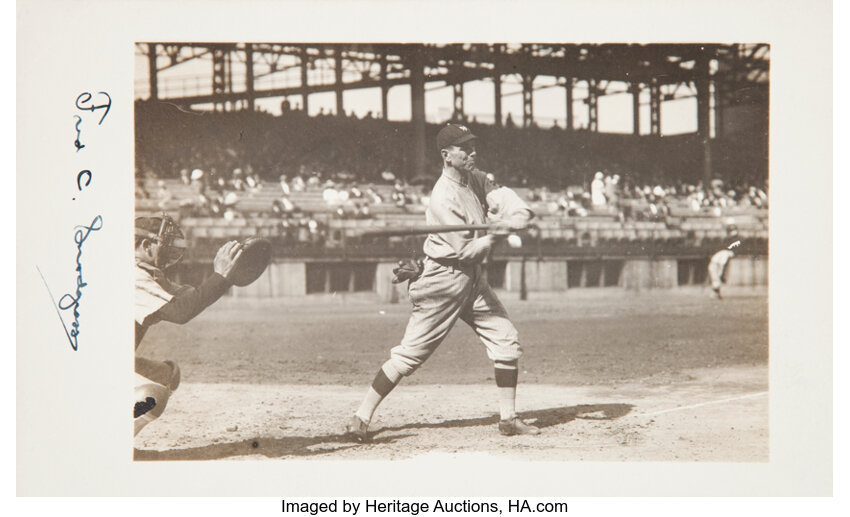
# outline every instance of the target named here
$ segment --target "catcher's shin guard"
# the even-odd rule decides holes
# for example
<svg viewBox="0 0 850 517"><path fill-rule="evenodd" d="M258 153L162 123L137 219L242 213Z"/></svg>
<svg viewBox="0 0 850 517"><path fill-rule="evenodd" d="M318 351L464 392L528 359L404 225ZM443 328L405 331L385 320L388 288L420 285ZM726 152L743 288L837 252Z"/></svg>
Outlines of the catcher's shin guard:
<svg viewBox="0 0 850 517"><path fill-rule="evenodd" d="M138 434L146 425L159 417L163 412L166 406L171 393L170 389L160 384L150 382L135 387L134 419L134 436Z"/></svg>

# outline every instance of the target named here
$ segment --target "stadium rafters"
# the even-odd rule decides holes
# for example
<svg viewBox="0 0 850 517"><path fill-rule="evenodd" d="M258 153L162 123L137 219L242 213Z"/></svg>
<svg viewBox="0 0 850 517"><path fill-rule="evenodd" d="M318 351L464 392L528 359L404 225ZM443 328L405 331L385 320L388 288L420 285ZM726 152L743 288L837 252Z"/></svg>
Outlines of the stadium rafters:
<svg viewBox="0 0 850 517"><path fill-rule="evenodd" d="M709 140L720 135L725 109L743 104L756 104L767 114L769 84L770 46L766 44L599 44L502 43L484 44L295 43L185 43L151 42L136 44L137 53L148 57L148 99L164 100L185 108L211 107L216 110L254 110L256 98L300 96L303 110L307 113L310 94L335 92L337 114L345 113L344 91L378 87L381 92L381 117L387 118L387 99L390 88L400 85L411 86L411 115L415 144L424 154L425 102L426 85L452 86L454 94L452 120L465 121L463 84L473 81L490 81L494 84L493 109L495 125L502 125L502 84L507 76L516 76L522 86L523 127L533 126L534 77L554 76L554 87L564 88L566 131L574 130L573 103L581 100L587 104L588 130L594 132L599 130L598 99L604 95L630 93L633 100L633 135L641 136L641 94L649 93L649 137L662 135L661 104L666 101L695 96L697 103L697 132L706 144L706 178L710 177ZM159 74L191 60L212 59L211 88L171 96L159 88ZM285 75L283 86L268 79ZM582 98L575 96L580 83Z"/></svg>

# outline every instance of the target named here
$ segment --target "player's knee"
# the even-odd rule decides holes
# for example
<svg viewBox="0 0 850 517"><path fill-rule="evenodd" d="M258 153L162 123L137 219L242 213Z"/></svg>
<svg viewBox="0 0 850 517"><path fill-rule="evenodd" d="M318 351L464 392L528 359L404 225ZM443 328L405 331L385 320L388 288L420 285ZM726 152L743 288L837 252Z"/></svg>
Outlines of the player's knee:
<svg viewBox="0 0 850 517"><path fill-rule="evenodd" d="M392 350L390 359L386 362L386 367L397 372L400 376L405 377L412 374L423 364L430 354L413 353L409 353L405 350Z"/></svg>
<svg viewBox="0 0 850 517"><path fill-rule="evenodd" d="M391 349L390 358L386 365L397 372L402 376L409 376L421 366L430 355L432 351L424 347L415 347L400 345Z"/></svg>
<svg viewBox="0 0 850 517"><path fill-rule="evenodd" d="M424 362L414 357L404 356L396 354L393 354L388 362L388 363L397 373L403 377L409 376Z"/></svg>
<svg viewBox="0 0 850 517"><path fill-rule="evenodd" d="M498 364L506 365L509 364L516 364L523 354L523 350L518 341L514 340L498 346L488 347L488 355L491 360Z"/></svg>

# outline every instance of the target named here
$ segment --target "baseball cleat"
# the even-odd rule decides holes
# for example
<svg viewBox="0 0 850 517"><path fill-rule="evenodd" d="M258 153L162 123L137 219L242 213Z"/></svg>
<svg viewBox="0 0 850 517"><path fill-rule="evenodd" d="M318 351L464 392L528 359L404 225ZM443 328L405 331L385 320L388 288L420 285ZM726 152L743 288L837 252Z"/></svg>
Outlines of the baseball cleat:
<svg viewBox="0 0 850 517"><path fill-rule="evenodd" d="M501 420L499 423L499 432L503 435L507 436L520 435L536 435L540 433L540 430L536 427L527 424L517 417L505 420Z"/></svg>
<svg viewBox="0 0 850 517"><path fill-rule="evenodd" d="M368 429L368 425L364 422L356 415L354 415L346 426L346 436L358 442L369 442Z"/></svg>
<svg viewBox="0 0 850 517"><path fill-rule="evenodd" d="M181 379L181 374L179 366L174 362L170 360L167 360L163 362L171 368L171 372L167 386L171 391L175 391L179 386Z"/></svg>

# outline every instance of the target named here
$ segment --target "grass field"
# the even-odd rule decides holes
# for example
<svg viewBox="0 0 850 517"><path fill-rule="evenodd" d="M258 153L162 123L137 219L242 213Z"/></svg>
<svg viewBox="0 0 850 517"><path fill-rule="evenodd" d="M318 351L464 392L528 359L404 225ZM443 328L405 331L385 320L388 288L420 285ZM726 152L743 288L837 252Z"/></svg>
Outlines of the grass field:
<svg viewBox="0 0 850 517"><path fill-rule="evenodd" d="M518 301L514 292L501 295L519 331L523 347L518 404L521 416L543 427L541 436L504 439L495 432L497 406L492 365L471 330L460 322L433 356L390 395L375 416L376 443L364 446L346 443L339 433L374 375L404 332L409 308L407 304L377 305L368 296L320 297L279 301L223 299L187 325L160 324L149 331L137 353L156 359L175 359L183 369L183 384L173 396L164 415L136 437L136 459L184 459L310 457L397 458L429 451L511 453L522 450L524 458L619 460L767 461L768 457L768 310L765 290L731 290L723 301L712 300L703 289L629 293L618 290L577 290L560 294L532 295L530 301Z"/></svg>

